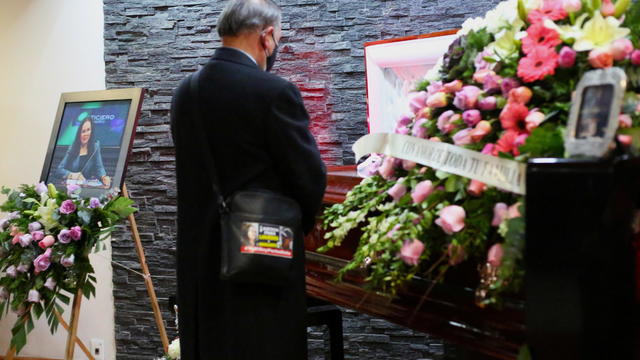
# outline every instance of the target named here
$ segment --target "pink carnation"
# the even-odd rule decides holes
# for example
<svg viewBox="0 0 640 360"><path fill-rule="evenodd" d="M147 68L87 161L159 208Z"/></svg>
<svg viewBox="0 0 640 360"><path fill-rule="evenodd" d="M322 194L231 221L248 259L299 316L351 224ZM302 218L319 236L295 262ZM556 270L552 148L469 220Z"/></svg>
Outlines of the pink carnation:
<svg viewBox="0 0 640 360"><path fill-rule="evenodd" d="M403 184L404 178L400 178L391 188L387 190L387 193L392 197L394 201L399 201L402 196L406 194L406 189L407 191L406 185Z"/></svg>

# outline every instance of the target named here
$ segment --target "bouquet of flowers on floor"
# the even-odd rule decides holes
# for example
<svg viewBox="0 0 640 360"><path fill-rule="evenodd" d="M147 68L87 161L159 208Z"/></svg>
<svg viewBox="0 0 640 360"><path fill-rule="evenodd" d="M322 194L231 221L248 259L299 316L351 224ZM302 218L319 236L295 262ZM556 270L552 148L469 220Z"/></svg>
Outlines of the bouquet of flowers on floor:
<svg viewBox="0 0 640 360"><path fill-rule="evenodd" d="M52 185L41 183L34 186L24 185L13 191L4 187L1 193L7 196L6 202L0 206L0 211L9 214L0 221L0 318L10 310L17 314L18 318L12 330L11 346L19 352L27 342L27 335L34 327L33 318L40 318L44 313L53 334L56 330L59 322L58 316L64 311L59 302L69 304L71 296L81 290L85 297L95 296L95 279L88 255L93 250L97 251L106 246L100 242L114 229L117 222L136 211L131 200L112 193L102 198L79 198L80 188L75 185L69 186L66 192L59 191Z"/></svg>
<svg viewBox="0 0 640 360"><path fill-rule="evenodd" d="M482 17L467 20L446 53L409 95L410 113L398 119L395 132L437 142L444 142L492 156L523 162L535 157L561 157L565 155L563 137L571 104L572 93L585 71L615 66L624 69L628 79L615 145L618 151L635 152L629 132L640 125L640 112L637 93L640 87L640 4L625 0L510 0L501 3ZM359 226L363 233L352 261L340 271L340 275L357 268L367 268L367 280L372 289L394 294L401 285L418 273L440 281L449 269L470 258L480 263L480 282L476 291L477 302L480 306L497 302L500 293L518 289L523 278L522 257L524 242L524 197L460 176L447 173L402 159L374 154L359 166L359 172L365 179L348 194L344 203L331 206L323 214L327 243L323 250L339 246L350 230Z"/></svg>

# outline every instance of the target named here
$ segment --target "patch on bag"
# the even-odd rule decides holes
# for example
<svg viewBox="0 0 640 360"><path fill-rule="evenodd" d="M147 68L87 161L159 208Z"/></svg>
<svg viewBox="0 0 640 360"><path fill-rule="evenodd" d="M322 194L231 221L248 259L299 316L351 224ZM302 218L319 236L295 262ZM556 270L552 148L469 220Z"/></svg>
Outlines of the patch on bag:
<svg viewBox="0 0 640 360"><path fill-rule="evenodd" d="M245 253L266 255L290 258L292 258L293 242L294 235L292 229L288 227L263 223L249 222L243 222L242 227L242 243L240 252Z"/></svg>

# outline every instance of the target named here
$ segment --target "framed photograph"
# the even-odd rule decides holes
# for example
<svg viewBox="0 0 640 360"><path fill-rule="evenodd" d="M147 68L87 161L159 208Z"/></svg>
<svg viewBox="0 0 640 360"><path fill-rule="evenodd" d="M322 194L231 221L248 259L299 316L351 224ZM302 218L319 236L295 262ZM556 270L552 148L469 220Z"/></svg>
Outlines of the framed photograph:
<svg viewBox="0 0 640 360"><path fill-rule="evenodd" d="M440 57L448 50L449 46L455 39L458 30L448 30L440 32L422 35L391 39L365 43L365 58L367 101L367 120L370 133L387 133L392 132L399 117L409 112L408 93L412 91L417 82L423 79L428 70L432 68Z"/></svg>
<svg viewBox="0 0 640 360"><path fill-rule="evenodd" d="M570 156L602 157L607 151L614 138L619 122L618 118L621 108L626 85L626 74L621 68L608 68L586 72L578 84L574 95L566 134L565 145Z"/></svg>
<svg viewBox="0 0 640 360"><path fill-rule="evenodd" d="M57 188L64 190L70 184L80 185L82 197L98 197L114 189L121 189L127 165L127 160L132 144L142 102L143 90L139 88L63 93L60 100L41 176L41 181L55 184Z"/></svg>

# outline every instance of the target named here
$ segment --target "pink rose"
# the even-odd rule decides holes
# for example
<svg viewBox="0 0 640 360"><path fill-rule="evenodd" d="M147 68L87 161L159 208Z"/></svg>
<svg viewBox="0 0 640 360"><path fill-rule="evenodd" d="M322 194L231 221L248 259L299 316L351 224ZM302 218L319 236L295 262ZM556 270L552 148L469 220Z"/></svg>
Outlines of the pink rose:
<svg viewBox="0 0 640 360"><path fill-rule="evenodd" d="M470 144L472 141L471 136L472 128L466 128L455 133L452 138L454 142L455 145L461 146Z"/></svg>
<svg viewBox="0 0 640 360"><path fill-rule="evenodd" d="M64 229L60 231L57 237L59 242L63 244L67 244L72 240L70 230L66 229Z"/></svg>
<svg viewBox="0 0 640 360"><path fill-rule="evenodd" d="M22 263L17 266L16 270L21 273L26 273L30 268L30 264L28 263Z"/></svg>
<svg viewBox="0 0 640 360"><path fill-rule="evenodd" d="M73 254L68 257L65 257L63 256L60 261L60 264L67 268L73 266L74 264L75 257Z"/></svg>
<svg viewBox="0 0 640 360"><path fill-rule="evenodd" d="M426 106L426 101L428 96L427 92L423 91L419 92L408 93L409 101L409 105L412 112L415 113L422 109L422 108Z"/></svg>
<svg viewBox="0 0 640 360"><path fill-rule="evenodd" d="M72 239L76 241L81 239L82 235L82 230L80 226L75 226L71 228L69 233Z"/></svg>
<svg viewBox="0 0 640 360"><path fill-rule="evenodd" d="M640 66L640 50L634 50L631 54L631 63L636 66Z"/></svg>
<svg viewBox="0 0 640 360"><path fill-rule="evenodd" d="M44 287L52 291L54 291L57 284L56 280L50 277L49 277L44 284Z"/></svg>
<svg viewBox="0 0 640 360"><path fill-rule="evenodd" d="M428 107L425 107L416 114L416 119L423 118L427 119L431 118L431 115L432 109Z"/></svg>
<svg viewBox="0 0 640 360"><path fill-rule="evenodd" d="M492 131L492 127L489 121L483 120L478 123L475 128L471 131L470 135L471 137L471 141L475 143L480 141L483 138Z"/></svg>
<svg viewBox="0 0 640 360"><path fill-rule="evenodd" d="M519 210L519 207L522 205L520 204L522 203L518 202L514 204L510 206L509 206L507 214L509 220L510 219L516 218L522 216Z"/></svg>
<svg viewBox="0 0 640 360"><path fill-rule="evenodd" d="M29 302L36 303L40 302L41 298L39 292L36 290L31 289L28 293L27 301Z"/></svg>
<svg viewBox="0 0 640 360"><path fill-rule="evenodd" d="M536 128L544 121L545 115L539 111L537 110L532 110L527 116L525 119L525 126L527 130L529 132Z"/></svg>
<svg viewBox="0 0 640 360"><path fill-rule="evenodd" d="M464 261L467 255L463 246L456 244L450 243L447 248L447 254L449 258L449 264L453 266L454 266Z"/></svg>
<svg viewBox="0 0 640 360"><path fill-rule="evenodd" d="M424 244L415 238L411 240L405 240L401 249L400 253L400 257L405 263L409 265L414 266L418 265L420 256L424 250Z"/></svg>
<svg viewBox="0 0 640 360"><path fill-rule="evenodd" d="M612 43L610 48L613 55L614 60L619 61L626 59L634 50L632 42L628 39L624 38L621 38L616 40Z"/></svg>
<svg viewBox="0 0 640 360"><path fill-rule="evenodd" d="M455 113L451 110L447 110L441 114L438 118L437 122L437 126L440 131L446 134L453 130L457 126L453 122L459 119L461 115Z"/></svg>
<svg viewBox="0 0 640 360"><path fill-rule="evenodd" d="M25 234L21 232L12 237L12 244L15 245L19 243L20 243L20 237Z"/></svg>
<svg viewBox="0 0 640 360"><path fill-rule="evenodd" d="M531 99L533 94L530 88L525 86L521 86L511 90L508 95L508 102L514 102L522 104L527 104Z"/></svg>
<svg viewBox="0 0 640 360"><path fill-rule="evenodd" d="M462 207L455 205L450 205L440 210L439 214L439 218L435 220L435 223L441 227L446 234L450 235L463 229L466 223L464 223L466 214L464 209Z"/></svg>
<svg viewBox="0 0 640 360"><path fill-rule="evenodd" d="M52 251L51 248L47 248L45 252L37 257L35 259L33 262L35 270L35 274L39 274L39 273L48 269L51 264L51 255Z"/></svg>
<svg viewBox="0 0 640 360"><path fill-rule="evenodd" d="M417 166L417 163L412 161L406 160L402 160L402 166L404 170L409 171Z"/></svg>
<svg viewBox="0 0 640 360"><path fill-rule="evenodd" d="M529 111L527 107L523 104L519 102L511 102L506 105L501 112L499 116L500 121L502 126L505 130L519 130L520 128L519 124L525 120L528 115Z"/></svg>
<svg viewBox="0 0 640 360"><path fill-rule="evenodd" d="M474 109L470 109L463 112L462 117L465 123L469 126L475 126L481 119L481 115L479 110Z"/></svg>
<svg viewBox="0 0 640 360"><path fill-rule="evenodd" d="M38 194L42 194L43 193L48 192L48 188L46 184L43 182L41 182L35 185L35 190Z"/></svg>
<svg viewBox="0 0 640 360"><path fill-rule="evenodd" d="M412 121L411 117L407 116L408 115L403 115L398 120L396 124L397 127L405 127L409 125Z"/></svg>
<svg viewBox="0 0 640 360"><path fill-rule="evenodd" d="M461 90L463 86L463 82L460 80L454 80L454 81L444 84L444 90L449 93L454 93Z"/></svg>
<svg viewBox="0 0 640 360"><path fill-rule="evenodd" d="M563 68L569 68L574 66L577 54L575 50L568 46L563 46L559 53L558 64L558 65Z"/></svg>
<svg viewBox="0 0 640 360"><path fill-rule="evenodd" d="M485 183L479 181L474 179L472 179L467 189L467 191L470 195L478 197L479 196L483 194L487 187Z"/></svg>
<svg viewBox="0 0 640 360"><path fill-rule="evenodd" d="M486 111L490 111L495 109L496 108L497 100L495 96L489 96L484 98L478 102L478 108L481 110Z"/></svg>
<svg viewBox="0 0 640 360"><path fill-rule="evenodd" d="M436 81L431 83L430 83L428 87L427 88L427 92L429 96L430 96L438 92L446 91L445 90L442 81Z"/></svg>
<svg viewBox="0 0 640 360"><path fill-rule="evenodd" d="M513 78L504 78L501 84L502 96L507 97L512 89L516 88L520 86L520 82L517 79Z"/></svg>
<svg viewBox="0 0 640 360"><path fill-rule="evenodd" d="M496 243L489 249L487 257L487 260L491 266L495 267L499 267L504 254L504 251L501 243Z"/></svg>
<svg viewBox="0 0 640 360"><path fill-rule="evenodd" d="M582 7L582 3L581 0L563 0L563 6L565 11L570 12L576 12L580 11Z"/></svg>
<svg viewBox="0 0 640 360"><path fill-rule="evenodd" d="M465 110L475 108L477 101L477 99L481 91L478 87L470 85L463 87L461 91L457 91L453 103L458 109Z"/></svg>
<svg viewBox="0 0 640 360"><path fill-rule="evenodd" d="M420 138L426 138L427 134L427 129L423 125L427 123L428 121L427 119L421 118L415 123L412 129L412 136L414 136Z"/></svg>
<svg viewBox="0 0 640 360"><path fill-rule="evenodd" d="M389 189L387 191L388 194L392 197L395 202L399 201L402 196L406 194L407 189L405 185L403 184L404 178L399 178L395 184Z"/></svg>
<svg viewBox="0 0 640 360"><path fill-rule="evenodd" d="M501 85L502 79L499 75L493 74L488 74L484 79L483 86L483 90L487 93L493 93L497 92L501 90Z"/></svg>
<svg viewBox="0 0 640 360"><path fill-rule="evenodd" d="M69 214L73 213L76 209L76 206L72 200L64 200L60 206L59 211L62 214Z"/></svg>
<svg viewBox="0 0 640 360"><path fill-rule="evenodd" d="M500 225L503 221L507 215L508 211L508 207L506 203L498 202L500 203L496 203L493 210L494 214L491 225L496 227Z"/></svg>
<svg viewBox="0 0 640 360"><path fill-rule="evenodd" d="M613 16L615 12L615 6L612 2L611 0L603 0L600 11L601 11L601 13L604 17Z"/></svg>
<svg viewBox="0 0 640 360"><path fill-rule="evenodd" d="M431 108L438 108L443 107L447 105L447 97L445 93L443 92L438 92L428 97L426 105Z"/></svg>
<svg viewBox="0 0 640 360"><path fill-rule="evenodd" d="M15 265L11 265L5 269L5 271L6 275L12 278L18 277L17 276L17 269Z"/></svg>
<svg viewBox="0 0 640 360"><path fill-rule="evenodd" d="M633 139L631 135L620 134L618 135L617 136L617 140L624 146L630 146L632 143L632 139Z"/></svg>
<svg viewBox="0 0 640 360"><path fill-rule="evenodd" d="M378 172L385 180L389 180L395 175L395 171L394 166L395 158L387 156L384 159L381 166L379 167Z"/></svg>
<svg viewBox="0 0 640 360"><path fill-rule="evenodd" d="M34 241L39 241L43 239L44 237L45 236L43 231L35 231L31 233L32 239Z"/></svg>
<svg viewBox="0 0 640 360"><path fill-rule="evenodd" d="M619 124L620 128L627 128L631 127L632 123L632 121L631 117L627 114L619 114Z"/></svg>
<svg viewBox="0 0 640 360"><path fill-rule="evenodd" d="M410 132L409 128L402 126L404 127L400 127L396 128L395 133L403 135L408 135Z"/></svg>
<svg viewBox="0 0 640 360"><path fill-rule="evenodd" d="M495 144L493 144L489 143L485 145L482 150L481 153L487 155L492 155L493 153L494 147L495 149Z"/></svg>
<svg viewBox="0 0 640 360"><path fill-rule="evenodd" d="M483 69L476 71L473 75L473 81L478 82L476 83L484 84L485 80L486 80L487 76L494 75L495 75L495 72L489 69Z"/></svg>
<svg viewBox="0 0 640 360"><path fill-rule="evenodd" d="M425 180L418 183L415 187L411 194L411 197L414 203L419 203L423 201L432 193L434 189L433 184L430 180Z"/></svg>
<svg viewBox="0 0 640 360"><path fill-rule="evenodd" d="M591 50L588 56L588 60L591 66L595 68L607 68L613 66L613 54L609 51L601 49L596 48L596 49Z"/></svg>
<svg viewBox="0 0 640 360"><path fill-rule="evenodd" d="M49 247L55 243L55 238L51 235L46 235L43 240L38 243L39 247L40 247L43 249L45 249Z"/></svg>
<svg viewBox="0 0 640 360"><path fill-rule="evenodd" d="M13 225L10 228L10 236L22 235L23 234L17 226Z"/></svg>

